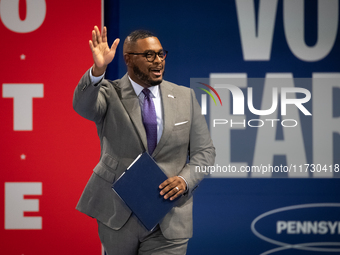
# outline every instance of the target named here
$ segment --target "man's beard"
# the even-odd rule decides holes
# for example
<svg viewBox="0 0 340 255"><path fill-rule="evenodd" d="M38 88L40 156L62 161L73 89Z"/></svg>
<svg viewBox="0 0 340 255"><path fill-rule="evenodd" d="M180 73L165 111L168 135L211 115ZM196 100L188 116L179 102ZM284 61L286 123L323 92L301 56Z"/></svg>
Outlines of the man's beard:
<svg viewBox="0 0 340 255"><path fill-rule="evenodd" d="M136 76L142 81L146 84L150 86L150 87L153 86L159 85L162 81L163 80L157 81L151 80L148 75L141 71L137 65L134 65L133 67L133 71ZM162 77L164 77L164 70L163 73Z"/></svg>

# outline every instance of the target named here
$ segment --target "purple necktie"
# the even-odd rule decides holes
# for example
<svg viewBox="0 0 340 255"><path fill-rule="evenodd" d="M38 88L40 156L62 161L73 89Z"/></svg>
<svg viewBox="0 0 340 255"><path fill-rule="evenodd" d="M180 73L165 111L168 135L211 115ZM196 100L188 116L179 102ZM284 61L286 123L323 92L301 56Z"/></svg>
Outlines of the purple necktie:
<svg viewBox="0 0 340 255"><path fill-rule="evenodd" d="M157 144L157 122L155 108L152 98L150 96L150 90L148 89L143 89L142 93L143 92L145 96L144 99L143 109L142 113L143 117L143 123L146 131L147 139L148 151L151 156Z"/></svg>

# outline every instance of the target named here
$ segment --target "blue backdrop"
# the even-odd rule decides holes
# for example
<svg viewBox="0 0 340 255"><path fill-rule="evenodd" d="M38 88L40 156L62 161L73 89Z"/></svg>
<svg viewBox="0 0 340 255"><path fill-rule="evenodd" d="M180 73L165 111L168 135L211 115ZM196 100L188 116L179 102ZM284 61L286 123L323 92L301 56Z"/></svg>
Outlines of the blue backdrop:
<svg viewBox="0 0 340 255"><path fill-rule="evenodd" d="M299 135L294 143L288 146L287 152L273 153L270 164L277 165L301 164L291 160L291 152L306 156L302 163L327 165L326 175L321 175L308 171L307 176L298 176L274 173L268 176L248 174L234 178L209 178L203 181L194 197L194 236L189 243L188 254L317 254L340 253L340 186L339 173L333 170L340 161L340 102L340 76L339 0L294 0L278 1L274 0L200 1L118 1L106 0L105 5L105 24L108 28L110 45L117 36L123 40L134 29L146 29L155 33L169 53L166 62L166 79L172 82L197 89L197 83L191 83L194 78L201 78L214 85L210 78L216 73L227 75L243 73L248 78L264 78L272 74L288 74L295 78L305 78L306 84L297 86L300 80L294 80L296 86L305 88L312 93L312 98L305 106L313 116L305 116L299 111ZM261 144L259 129L247 127L242 130L226 130L226 136L230 134L230 145L224 147L220 145L216 146L219 157L229 158L230 163L243 162L250 166L260 163L256 155L265 152L265 148L257 149ZM122 56L122 42L118 48L119 54L109 68L106 78L115 79L125 75L126 69ZM248 86L254 87L254 96L255 108L259 109L264 98L262 94L265 89L264 81L255 87L248 82ZM320 73L325 76L333 75L332 83L328 87L315 84ZM284 129L278 125L276 129L275 142L287 140ZM211 131L213 118L210 113L216 109L208 103L207 119ZM246 109L245 115L247 120L256 118ZM225 97L221 99L226 106L233 102ZM197 95L200 104L203 91ZM232 177L224 174L214 177ZM298 140L304 141L300 149ZM246 95L246 86L241 90ZM333 173L329 172L332 165Z"/></svg>

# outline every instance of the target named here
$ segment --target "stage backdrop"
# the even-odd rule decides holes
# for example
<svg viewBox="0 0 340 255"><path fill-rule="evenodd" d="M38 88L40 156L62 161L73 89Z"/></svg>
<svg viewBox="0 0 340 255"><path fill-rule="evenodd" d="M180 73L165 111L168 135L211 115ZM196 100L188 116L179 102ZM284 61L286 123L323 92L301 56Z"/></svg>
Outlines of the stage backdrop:
<svg viewBox="0 0 340 255"><path fill-rule="evenodd" d="M0 253L33 255L42 254L101 254L101 246L96 231L96 222L75 210L76 203L100 155L95 126L75 113L72 107L73 91L83 73L92 65L91 54L88 44L94 24L101 25L101 0L87 1L66 0L56 1L34 0L0 0L1 68L0 84L1 88L0 107L1 124L0 139L0 164L1 170L0 209Z"/></svg>
<svg viewBox="0 0 340 255"><path fill-rule="evenodd" d="M212 0L208 1L147 1L119 1L119 22L108 23L110 31L118 28L121 40L136 28L148 29L157 34L163 46L169 53L166 62L166 79L193 88L208 120L212 136L217 152L216 164L209 169L196 169L209 172L209 178L203 181L194 196L194 238L189 242L188 254L317 254L340 253L340 234L339 229L340 215L339 182L340 146L340 71L339 0L242 0L224 1ZM127 71L120 56L118 75L112 72L107 75L112 78L121 77ZM112 20L117 19L117 15L112 15ZM215 92L206 85L213 87Z"/></svg>
<svg viewBox="0 0 340 255"><path fill-rule="evenodd" d="M189 243L188 255L223 254L340 254L340 191L339 187L340 141L340 73L339 0L290 0L170 1L120 1L105 0L105 23L108 27L110 45L117 36L122 40L133 30L141 28L150 30L156 34L169 54L166 60L166 80L193 88L207 120L217 152L216 164L207 169L196 169L209 174L194 194L194 236ZM99 157L99 145L94 124L81 118L72 109L73 90L81 76L92 64L88 43L93 25L101 23L101 1L88 1L0 0L1 68L0 80L1 90L1 185L0 202L3 206L0 251L5 254L102 254L95 221L73 209ZM118 47L118 54L107 73L107 78L117 79L126 73L121 43Z"/></svg>

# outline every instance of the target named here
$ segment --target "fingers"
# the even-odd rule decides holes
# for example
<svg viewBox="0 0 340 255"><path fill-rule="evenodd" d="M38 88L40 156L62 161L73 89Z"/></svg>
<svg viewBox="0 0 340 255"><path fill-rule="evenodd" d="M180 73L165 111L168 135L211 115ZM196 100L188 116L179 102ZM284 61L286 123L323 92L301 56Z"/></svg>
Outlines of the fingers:
<svg viewBox="0 0 340 255"><path fill-rule="evenodd" d="M99 45L102 41L102 38L98 27L96 26L94 27L97 39Z"/></svg>
<svg viewBox="0 0 340 255"><path fill-rule="evenodd" d="M115 52L117 48L120 41L120 39L119 38L115 39L115 40L112 45L111 47L111 51L114 51Z"/></svg>
<svg viewBox="0 0 340 255"><path fill-rule="evenodd" d="M95 30L92 30L92 41L93 47L96 47L98 45L97 38Z"/></svg>
<svg viewBox="0 0 340 255"><path fill-rule="evenodd" d="M93 43L90 39L89 44L90 48L93 53L94 49Z"/></svg>
<svg viewBox="0 0 340 255"><path fill-rule="evenodd" d="M103 31L103 35L101 35L98 27L96 26L94 26L94 30L92 30L92 43L94 47L98 47L96 46L101 43L102 41L103 43L103 37L105 37L105 40L104 42L108 41L107 40L106 36L107 32L106 31L106 27L104 27ZM105 36L104 35L105 33Z"/></svg>
<svg viewBox="0 0 340 255"><path fill-rule="evenodd" d="M176 187L175 187L167 193L164 197L164 199L168 199L170 196L170 200L174 200L175 199L179 196L183 194L184 190L180 190L177 185Z"/></svg>
<svg viewBox="0 0 340 255"><path fill-rule="evenodd" d="M107 42L107 28L104 26L102 34L102 42Z"/></svg>
<svg viewBox="0 0 340 255"><path fill-rule="evenodd" d="M179 196L183 194L186 189L186 185L183 179L177 176L173 177L172 177L163 182L159 187L161 189L162 189L160 193L162 195L164 195L164 199L166 199L170 198L170 200L173 200Z"/></svg>
<svg viewBox="0 0 340 255"><path fill-rule="evenodd" d="M94 29L92 31L92 40L89 41L89 45L93 55L94 62L99 66L104 66L109 64L113 59L115 55L116 51L118 45L120 40L118 38L115 40L110 49L107 43L107 29L108 28L104 27L101 35L98 27L94 25Z"/></svg>

